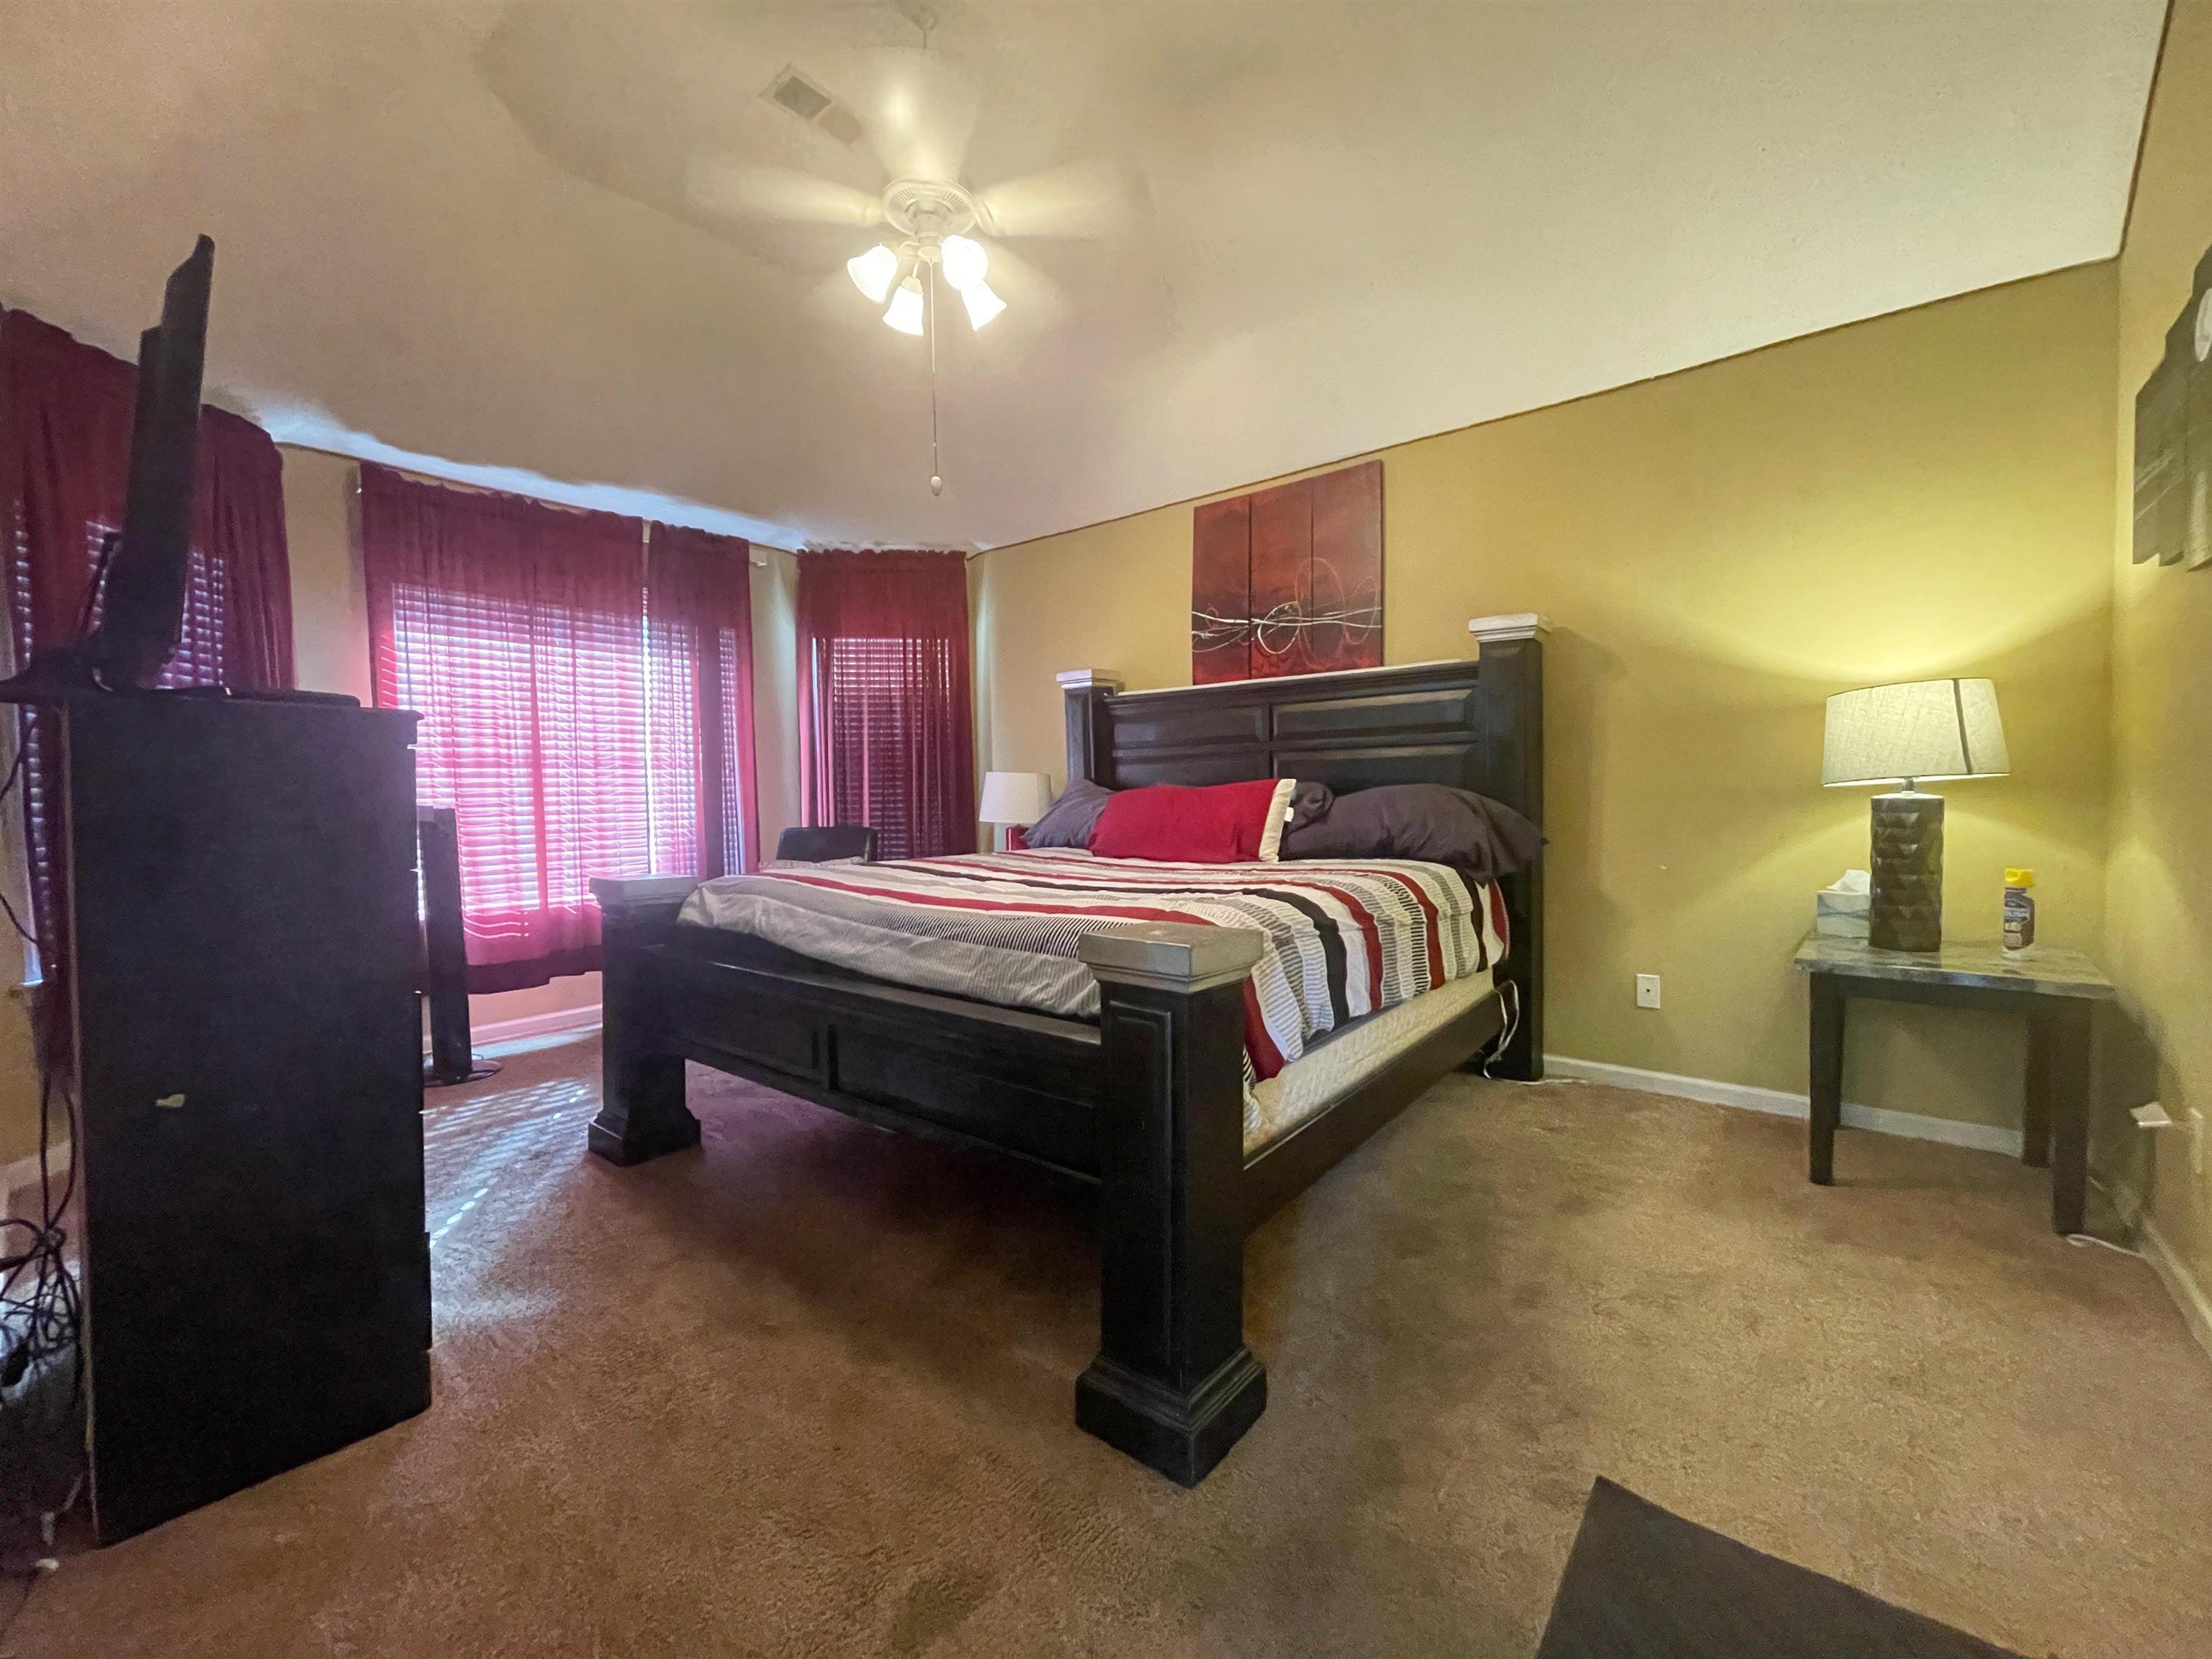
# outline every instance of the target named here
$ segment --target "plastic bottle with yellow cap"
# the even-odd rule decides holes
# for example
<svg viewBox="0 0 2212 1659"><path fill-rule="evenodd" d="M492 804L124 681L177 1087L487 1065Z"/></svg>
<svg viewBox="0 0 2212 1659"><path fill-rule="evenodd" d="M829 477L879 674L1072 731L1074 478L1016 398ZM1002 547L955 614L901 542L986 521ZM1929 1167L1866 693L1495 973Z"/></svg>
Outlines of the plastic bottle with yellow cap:
<svg viewBox="0 0 2212 1659"><path fill-rule="evenodd" d="M2004 890L2002 903L2002 945L2008 955L2016 957L2030 954L2034 950L2036 933L2036 906L2032 893L2035 872L2027 868L2008 867L2004 873Z"/></svg>

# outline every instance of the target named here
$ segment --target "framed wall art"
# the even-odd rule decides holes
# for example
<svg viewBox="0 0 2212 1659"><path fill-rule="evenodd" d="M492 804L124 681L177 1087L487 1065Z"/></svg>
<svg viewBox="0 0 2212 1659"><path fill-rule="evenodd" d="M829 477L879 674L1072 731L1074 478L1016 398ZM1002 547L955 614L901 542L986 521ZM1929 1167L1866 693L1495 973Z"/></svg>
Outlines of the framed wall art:
<svg viewBox="0 0 2212 1659"><path fill-rule="evenodd" d="M1194 510L1192 619L1193 679L1201 684L1382 665L1382 465L1378 459L1201 506Z"/></svg>

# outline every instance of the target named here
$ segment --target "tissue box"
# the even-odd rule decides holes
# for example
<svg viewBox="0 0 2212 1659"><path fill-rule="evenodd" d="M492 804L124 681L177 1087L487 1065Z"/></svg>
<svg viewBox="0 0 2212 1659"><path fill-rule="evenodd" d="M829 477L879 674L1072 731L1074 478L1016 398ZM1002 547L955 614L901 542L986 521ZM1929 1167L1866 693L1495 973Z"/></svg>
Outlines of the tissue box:
<svg viewBox="0 0 2212 1659"><path fill-rule="evenodd" d="M1868 938L1870 895L1867 890L1850 889L1840 884L1817 892L1814 932L1822 935L1863 939Z"/></svg>

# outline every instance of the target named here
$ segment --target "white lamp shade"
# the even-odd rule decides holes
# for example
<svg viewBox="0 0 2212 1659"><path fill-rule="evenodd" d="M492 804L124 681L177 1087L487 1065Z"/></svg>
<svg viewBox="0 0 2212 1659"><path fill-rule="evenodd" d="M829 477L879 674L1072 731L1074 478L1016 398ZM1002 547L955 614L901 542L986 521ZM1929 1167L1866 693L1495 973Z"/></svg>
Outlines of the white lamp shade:
<svg viewBox="0 0 2212 1659"><path fill-rule="evenodd" d="M924 332L924 300L919 279L910 275L893 293L888 307L884 314L884 321L890 327L903 333L918 337Z"/></svg>
<svg viewBox="0 0 2212 1659"><path fill-rule="evenodd" d="M986 773L979 809L979 821L988 823L1031 825L1044 815L1054 798L1047 775L993 771Z"/></svg>
<svg viewBox="0 0 2212 1659"><path fill-rule="evenodd" d="M973 330L979 331L1006 309L1006 303L981 280L978 279L962 291L962 298Z"/></svg>
<svg viewBox="0 0 2212 1659"><path fill-rule="evenodd" d="M940 248L941 268L948 284L957 290L964 291L984 279L988 267L988 253L981 244L966 236L956 234L945 239Z"/></svg>
<svg viewBox="0 0 2212 1659"><path fill-rule="evenodd" d="M1823 767L1824 785L1879 784L2004 775L2010 768L1993 681L1984 679L1936 679L1885 685L1838 694L1826 702Z"/></svg>
<svg viewBox="0 0 2212 1659"><path fill-rule="evenodd" d="M876 304L884 303L897 276L900 261L897 253L889 246L879 243L864 253L848 261L847 267L852 280L868 300Z"/></svg>

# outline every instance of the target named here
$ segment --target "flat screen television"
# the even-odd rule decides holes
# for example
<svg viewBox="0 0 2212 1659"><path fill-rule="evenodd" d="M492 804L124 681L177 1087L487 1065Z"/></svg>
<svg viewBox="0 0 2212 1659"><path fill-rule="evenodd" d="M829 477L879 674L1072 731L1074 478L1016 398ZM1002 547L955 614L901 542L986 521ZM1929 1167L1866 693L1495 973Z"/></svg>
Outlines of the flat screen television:
<svg viewBox="0 0 2212 1659"><path fill-rule="evenodd" d="M214 244L204 235L167 280L160 324L141 334L130 468L123 528L106 542L94 580L99 621L82 638L40 653L5 688L18 694L74 690L126 690L152 686L175 649L188 580L203 367L211 286ZM94 614L90 594L83 614Z"/></svg>

